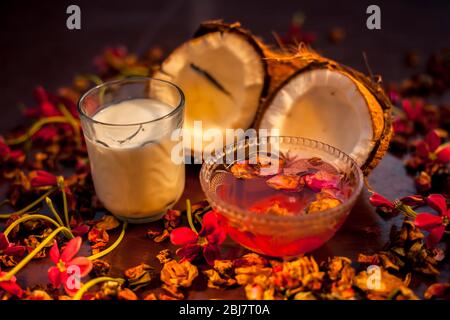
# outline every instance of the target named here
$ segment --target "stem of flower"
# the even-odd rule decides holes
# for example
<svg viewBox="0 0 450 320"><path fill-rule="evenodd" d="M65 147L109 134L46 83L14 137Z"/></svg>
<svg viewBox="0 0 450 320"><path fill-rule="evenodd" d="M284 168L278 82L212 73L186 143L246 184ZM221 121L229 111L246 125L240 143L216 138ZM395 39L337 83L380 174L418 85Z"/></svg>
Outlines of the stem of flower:
<svg viewBox="0 0 450 320"><path fill-rule="evenodd" d="M99 277L89 281L82 286L73 297L72 299L75 300L81 300L84 294L85 293L92 287L98 284L103 282L107 282L111 281L116 282L120 284L124 284L125 280L121 278L103 277Z"/></svg>
<svg viewBox="0 0 450 320"><path fill-rule="evenodd" d="M64 226L64 224L61 218L59 213L56 210L51 199L47 197L46 196L45 200L47 204L47 205L52 213L54 215L60 226Z"/></svg>
<svg viewBox="0 0 450 320"><path fill-rule="evenodd" d="M417 215L417 214L411 207L407 205L402 204L397 208L407 216L411 218L415 218Z"/></svg>
<svg viewBox="0 0 450 320"><path fill-rule="evenodd" d="M192 213L191 204L189 199L186 199L186 209L188 222L190 227L196 234L198 233L194 225L192 217Z"/></svg>
<svg viewBox="0 0 450 320"><path fill-rule="evenodd" d="M103 82L101 78L94 74L84 74L81 76L89 80L95 84L96 85L101 85Z"/></svg>
<svg viewBox="0 0 450 320"><path fill-rule="evenodd" d="M26 212L38 204L56 190L56 188L51 188L45 193L37 199L27 206L20 210L16 211L12 213L2 214L0 214L0 219L6 219L15 214L19 214L18 215L22 214Z"/></svg>
<svg viewBox="0 0 450 320"><path fill-rule="evenodd" d="M66 228L67 227L61 226L56 229L49 235L30 253L23 259L13 268L2 277L0 277L0 282L4 281L8 281L18 272L24 267L26 266L29 261L31 261L34 256L39 253L42 249L46 247L51 240L62 231L70 232L71 231Z"/></svg>
<svg viewBox="0 0 450 320"><path fill-rule="evenodd" d="M124 237L127 225L127 221L123 222L123 223L121 232L116 240L111 246L104 250L96 254L92 255L88 257L87 258L92 261L100 258L108 254L114 250L121 242Z"/></svg>
<svg viewBox="0 0 450 320"><path fill-rule="evenodd" d="M63 201L63 208L66 225L70 230L70 223L68 211L67 200L65 189L64 181L64 177L62 176L58 176L57 179L58 188L59 188L62 195Z"/></svg>
<svg viewBox="0 0 450 320"><path fill-rule="evenodd" d="M6 144L11 145L21 144L22 143L26 141L31 137L45 125L53 123L70 123L70 121L64 117L62 116L53 116L55 117L51 117L43 118L35 122L29 129L26 133L18 137L6 140Z"/></svg>
<svg viewBox="0 0 450 320"><path fill-rule="evenodd" d="M51 223L56 227L58 228L62 226L57 222L51 218L47 216L39 214L32 214L34 215L29 215L22 217L15 221L10 225L8 227L4 232L4 235L7 237L12 230L18 225L29 220L38 220L36 219L44 220ZM74 235L69 231L64 233L69 237L67 238L74 238Z"/></svg>

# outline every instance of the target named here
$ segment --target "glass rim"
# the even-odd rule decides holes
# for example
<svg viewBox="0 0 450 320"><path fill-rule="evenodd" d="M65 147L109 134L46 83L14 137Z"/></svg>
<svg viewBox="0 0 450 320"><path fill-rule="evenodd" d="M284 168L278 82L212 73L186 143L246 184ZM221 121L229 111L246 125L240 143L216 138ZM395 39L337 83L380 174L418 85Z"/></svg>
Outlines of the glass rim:
<svg viewBox="0 0 450 320"><path fill-rule="evenodd" d="M107 126L124 127L130 126L143 125L151 123L156 122L169 118L177 113L184 108L185 102L185 96L181 88L172 82L166 80L150 77L128 77L128 78L109 81L102 83L91 88L82 95L79 99L77 105L77 110L80 116L84 117L90 121L94 123ZM112 85L117 84L128 82L142 82L145 81L155 81L166 84L174 88L179 94L180 100L177 106L172 110L166 114L158 118L146 121L134 123L124 124L117 124L104 122L96 120L93 117L86 114L81 105L84 100L91 94L95 91L105 88Z"/></svg>
<svg viewBox="0 0 450 320"><path fill-rule="evenodd" d="M204 162L200 171L200 182L202 189L213 208L215 207L223 214L227 217L241 221L246 219L250 219L259 223L282 223L305 222L315 223L320 220L332 217L351 209L362 191L363 183L363 172L354 159L339 149L330 145L320 141L302 137L286 136L266 136L268 142L271 138L281 139L280 143L284 140L290 140L286 144L298 144L299 141L312 143L316 143L315 150L320 145L336 152L343 156L350 164L349 169L357 174L357 181L354 190L350 196L346 201L335 207L323 210L310 215L277 216L275 215L262 215L240 207L228 203L209 190L210 179L214 169L212 168L218 159L227 155L231 150L233 151L238 148L241 143L245 146L248 142L245 140L238 141L223 148L220 153L212 156ZM259 137L256 142L259 146ZM309 144L307 147L311 147Z"/></svg>

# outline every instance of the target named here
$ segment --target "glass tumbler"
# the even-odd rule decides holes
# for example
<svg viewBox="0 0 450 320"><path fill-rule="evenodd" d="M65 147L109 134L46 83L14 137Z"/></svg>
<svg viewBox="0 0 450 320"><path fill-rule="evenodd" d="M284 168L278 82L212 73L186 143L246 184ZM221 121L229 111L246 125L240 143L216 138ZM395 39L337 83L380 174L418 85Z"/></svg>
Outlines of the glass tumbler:
<svg viewBox="0 0 450 320"><path fill-rule="evenodd" d="M185 178L184 163L172 157L173 149L179 144L184 115L184 95L180 88L169 82L151 78L129 78L122 80L107 82L93 88L84 94L79 101L78 108L88 153L93 181L97 196L107 210L114 214L117 218L133 223L142 223L157 220L177 202L184 190Z"/></svg>

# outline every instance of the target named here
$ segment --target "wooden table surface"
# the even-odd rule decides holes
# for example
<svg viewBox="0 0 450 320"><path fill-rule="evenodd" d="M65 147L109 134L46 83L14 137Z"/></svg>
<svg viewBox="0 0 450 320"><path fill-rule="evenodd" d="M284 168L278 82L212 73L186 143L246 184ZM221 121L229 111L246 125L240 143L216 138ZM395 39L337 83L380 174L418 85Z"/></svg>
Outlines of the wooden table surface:
<svg viewBox="0 0 450 320"><path fill-rule="evenodd" d="M393 224L400 225L401 217L385 221L378 215L368 201L368 192L364 190L343 226L329 242L311 253L320 262L332 256L345 256L356 260L358 253L372 253L382 248L389 238L389 233ZM111 275L120 277L126 269L142 263L147 263L159 270L160 266L156 256L160 250L167 248L175 249L168 240L158 244L146 236L147 229L153 224L144 224L142 225L129 225L124 239L117 249L104 258L112 264ZM387 197L394 198L413 194L415 189L410 178L406 176L403 166L402 161L388 154L371 175L369 180L372 187L383 192ZM187 299L244 299L245 295L242 288L222 290L210 289L206 287L206 281L198 281L188 292ZM50 259L34 260L24 269L17 276L19 282L25 285L44 284L48 282L47 275L47 270L51 264ZM175 208L184 210L186 197L193 202L204 199L204 195L201 189L198 178L200 165L188 165L186 176L186 185L185 192ZM443 272L436 279L413 276L412 286L420 296L428 285L437 281L448 281L450 275L448 262L442 266ZM235 243L231 239L227 239L223 247L225 256L237 256L248 252ZM82 247L82 253L89 254L89 246ZM154 287L150 286L144 290L151 291L158 285L156 281ZM152 225L159 225L159 221Z"/></svg>
<svg viewBox="0 0 450 320"><path fill-rule="evenodd" d="M319 37L314 47L328 56L358 69L365 70L361 52L366 50L373 72L382 75L386 81L398 81L423 67L428 54L450 44L450 1L378 1L382 9L382 30L370 31L365 28L367 2L343 1L249 1L231 0L223 1L189 0L156 1L134 0L116 2L106 1L76 1L82 11L82 31L70 31L65 28L66 8L71 2L67 1L49 2L24 2L6 0L0 2L0 69L2 73L0 80L1 99L0 104L0 133L5 132L20 122L19 101L28 104L33 102L31 93L34 86L41 85L50 90L56 90L59 86L69 83L76 73L92 72L92 57L108 45L125 44L134 52L142 54L152 45L158 44L170 50L189 37L202 20L210 18L223 18L227 21L239 20L247 27L268 40L272 31L287 31L293 12L302 11L306 16L305 29L316 32ZM370 253L381 248L388 239L389 231L393 223L399 223L398 218L387 222L381 219L368 202L368 193L364 191L346 222L333 239L312 253L319 261L334 255L347 256L354 259L360 252ZM106 258L113 263L112 275L118 275L125 269L145 261L157 268L159 264L154 256L167 244L157 244L145 237L148 225L133 225L128 228L124 242ZM411 180L406 174L401 160L388 154L370 176L370 182L376 190L391 198L412 194L416 191ZM41 261L34 261L18 275L19 282L24 285L47 283L47 270L50 264L48 259ZM191 289L187 298L193 299L212 298L245 298L242 288L223 291L207 289L204 282ZM198 179L199 166L190 165L187 171L186 191L178 205L178 209L184 209L185 198L190 198L194 202L203 198ZM330 44L327 40L327 32L336 25L346 30L346 38L340 46ZM407 69L402 65L403 54L408 51L418 51L422 59L416 69ZM419 294L434 280L414 277L413 284ZM226 240L227 251L236 254L244 252L230 240ZM449 269L447 264L438 280L449 281ZM379 233L367 232L377 227L381 229Z"/></svg>

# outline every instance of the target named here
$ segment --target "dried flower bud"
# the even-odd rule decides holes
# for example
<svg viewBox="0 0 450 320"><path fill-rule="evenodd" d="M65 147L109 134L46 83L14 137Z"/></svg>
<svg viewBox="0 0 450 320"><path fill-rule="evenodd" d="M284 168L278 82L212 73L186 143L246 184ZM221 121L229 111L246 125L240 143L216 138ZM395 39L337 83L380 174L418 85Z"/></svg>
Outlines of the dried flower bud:
<svg viewBox="0 0 450 320"><path fill-rule="evenodd" d="M110 272L111 268L111 264L109 262L102 260L98 259L93 261L93 267L92 271L93 273L96 277L105 276Z"/></svg>

